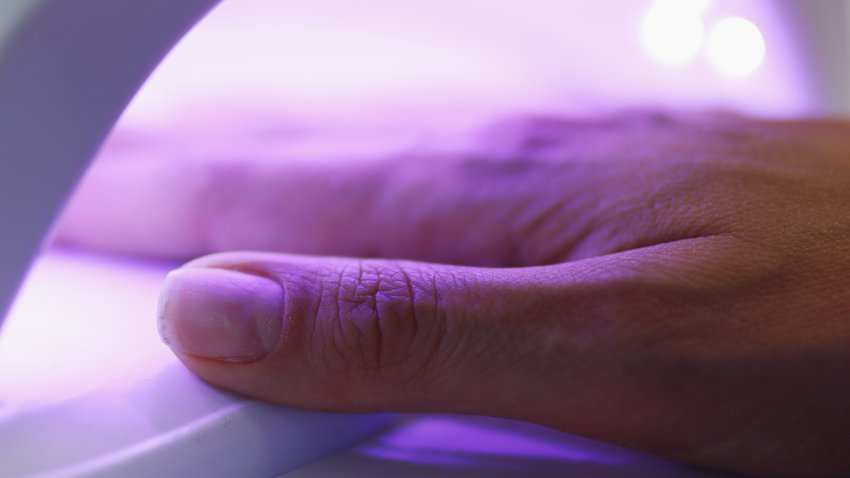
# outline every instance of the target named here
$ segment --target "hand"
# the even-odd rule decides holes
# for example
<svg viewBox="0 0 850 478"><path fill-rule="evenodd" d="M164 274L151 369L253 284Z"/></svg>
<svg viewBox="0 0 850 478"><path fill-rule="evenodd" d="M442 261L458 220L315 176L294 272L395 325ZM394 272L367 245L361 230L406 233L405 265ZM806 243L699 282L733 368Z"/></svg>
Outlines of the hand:
<svg viewBox="0 0 850 478"><path fill-rule="evenodd" d="M737 472L777 476L833 476L850 473L850 126L836 121L772 122L723 115L681 116L630 114L591 122L549 118L519 120L492 128L475 151L455 154L409 153L396 158L335 164L265 161L276 154L259 141L239 155L193 153L156 139L111 146L103 154L123 158L101 162L88 177L59 229L59 239L119 252L176 257L239 249L326 255L322 257L271 252L228 252L195 260L169 275L159 313L161 335L188 368L209 382L251 396L291 406L334 411L450 412L493 415L531 421L694 464Z"/></svg>

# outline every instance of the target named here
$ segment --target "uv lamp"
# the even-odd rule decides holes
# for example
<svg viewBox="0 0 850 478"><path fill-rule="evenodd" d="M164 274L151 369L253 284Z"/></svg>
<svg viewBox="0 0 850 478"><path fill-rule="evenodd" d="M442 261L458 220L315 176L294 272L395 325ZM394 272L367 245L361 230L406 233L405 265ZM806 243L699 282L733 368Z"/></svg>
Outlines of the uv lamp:
<svg viewBox="0 0 850 478"><path fill-rule="evenodd" d="M150 73L187 31L217 4L218 0L1 0L0 5L0 291L0 325L33 260L48 237L52 223L95 152ZM153 378L135 378L130 384L118 380L101 390L22 412L4 400L0 389L0 476L274 476L383 427L391 420L387 417L320 414L275 407L216 391L193 379L185 370L165 365ZM813 114L847 112L850 105L849 9L845 1L812 2L783 0L776 3L799 50L785 53L798 59L799 72L808 79ZM155 295L157 277L154 273L135 285ZM62 263L68 280L88 266ZM671 54L663 41L655 44L662 58ZM121 333L104 325L104 333ZM7 346L0 335L0 351ZM110 281L108 274L98 280Z"/></svg>

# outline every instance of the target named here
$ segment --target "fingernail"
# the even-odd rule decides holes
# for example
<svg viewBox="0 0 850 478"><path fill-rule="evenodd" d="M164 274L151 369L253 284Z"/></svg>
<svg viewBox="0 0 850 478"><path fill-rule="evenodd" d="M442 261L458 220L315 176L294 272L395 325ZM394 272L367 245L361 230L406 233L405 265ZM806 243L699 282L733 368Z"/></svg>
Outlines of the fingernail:
<svg viewBox="0 0 850 478"><path fill-rule="evenodd" d="M277 344L281 330L283 291L279 284L268 278L230 270L207 268L189 268L175 270L168 275L161 293L158 308L158 326L161 339L175 351L207 358L233 362L249 362L265 358Z"/></svg>

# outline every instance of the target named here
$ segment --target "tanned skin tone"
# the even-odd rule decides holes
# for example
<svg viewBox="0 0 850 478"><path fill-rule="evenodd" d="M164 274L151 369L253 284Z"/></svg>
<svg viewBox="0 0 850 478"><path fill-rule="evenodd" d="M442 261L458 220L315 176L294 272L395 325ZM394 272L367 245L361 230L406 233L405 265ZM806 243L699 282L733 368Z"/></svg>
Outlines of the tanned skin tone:
<svg viewBox="0 0 850 478"><path fill-rule="evenodd" d="M83 184L58 229L58 240L120 253L175 258L217 253L189 262L168 279L159 314L160 333L187 367L208 382L246 395L294 407L345 412L444 412L489 415L530 421L696 465L746 474L783 477L824 477L850 474L850 123L839 121L764 121L723 114L628 113L588 121L557 117L520 118L488 128L475 146L455 153L418 151L373 160L341 163L277 161L261 139L244 141L239 156L209 154L210 146L177 145L166 138L113 139Z"/></svg>

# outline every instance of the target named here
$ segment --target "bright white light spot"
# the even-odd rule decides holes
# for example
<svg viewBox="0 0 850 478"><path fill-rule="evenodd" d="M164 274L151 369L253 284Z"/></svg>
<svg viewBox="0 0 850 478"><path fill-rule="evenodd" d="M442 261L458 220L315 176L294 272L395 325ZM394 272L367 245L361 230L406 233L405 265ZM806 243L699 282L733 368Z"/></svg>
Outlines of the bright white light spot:
<svg viewBox="0 0 850 478"><path fill-rule="evenodd" d="M722 20L713 26L709 34L707 47L709 60L714 69L725 76L734 77L743 77L755 71L762 64L765 54L765 43L761 33L755 24L743 18L737 17L730 17Z"/></svg>
<svg viewBox="0 0 850 478"><path fill-rule="evenodd" d="M642 44L651 57L662 64L674 66L685 64L697 54L701 47L703 40L704 29L700 13L708 4L703 0L682 1L662 0L654 3L643 19L641 35Z"/></svg>

